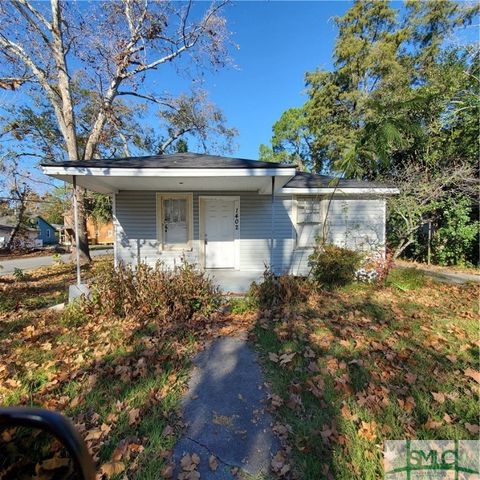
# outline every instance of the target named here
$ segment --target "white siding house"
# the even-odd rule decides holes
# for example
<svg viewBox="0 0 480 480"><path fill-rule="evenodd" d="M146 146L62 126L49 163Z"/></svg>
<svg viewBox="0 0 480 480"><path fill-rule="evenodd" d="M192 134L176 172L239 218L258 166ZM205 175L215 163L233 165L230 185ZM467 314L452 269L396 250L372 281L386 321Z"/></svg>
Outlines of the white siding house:
<svg viewBox="0 0 480 480"><path fill-rule="evenodd" d="M294 166L239 159L187 153L122 159L94 160L87 162L67 162L43 164L44 173L69 182L75 175L77 184L98 192L111 194L114 201L115 261L135 265L142 261L152 265L159 261L171 266L184 257L205 269L259 272L268 264L276 273L306 274L308 270L308 257L314 245L316 236L324 231L329 242L355 249L383 251L385 244L385 197L397 193L396 189L389 186L356 181L333 179L329 177L297 172Z"/></svg>

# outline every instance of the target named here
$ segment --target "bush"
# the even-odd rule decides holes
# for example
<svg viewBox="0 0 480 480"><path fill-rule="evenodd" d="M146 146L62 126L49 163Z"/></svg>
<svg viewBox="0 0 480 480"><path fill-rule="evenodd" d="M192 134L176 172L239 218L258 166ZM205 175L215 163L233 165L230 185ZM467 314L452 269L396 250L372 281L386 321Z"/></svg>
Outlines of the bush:
<svg viewBox="0 0 480 480"><path fill-rule="evenodd" d="M233 314L238 314L240 315L255 310L257 307L257 303L255 298L248 295L244 297L231 297L229 300L230 309Z"/></svg>
<svg viewBox="0 0 480 480"><path fill-rule="evenodd" d="M367 283L385 283L389 273L394 263L394 252L388 248L384 256L378 252L367 258L363 263L362 268L356 271L355 275L355 279L360 282Z"/></svg>
<svg viewBox="0 0 480 480"><path fill-rule="evenodd" d="M28 279L28 276L21 268L15 267L13 272L13 276L14 276L16 282L20 282L25 281Z"/></svg>
<svg viewBox="0 0 480 480"><path fill-rule="evenodd" d="M115 269L109 265L105 265L99 272L92 287L92 297L89 303L90 307L102 314L113 315L124 317L133 314L147 317L176 322L185 322L192 319L194 315L207 316L220 306L221 298L219 290L206 275L184 260L181 264L171 269L166 269L159 262L154 268L142 263L135 269L122 265Z"/></svg>
<svg viewBox="0 0 480 480"><path fill-rule="evenodd" d="M286 304L294 304L305 299L308 293L307 279L300 277L296 277L292 275L283 275L277 276L266 266L263 276L263 281L260 283L253 282L250 288L248 296L255 299L258 306L267 309L271 309Z"/></svg>
<svg viewBox="0 0 480 480"><path fill-rule="evenodd" d="M323 245L317 244L313 252L309 257L309 264L311 268L311 274L316 282L321 284L324 288L332 288L346 285L354 281L355 275L361 264L363 257L361 253L333 245Z"/></svg>

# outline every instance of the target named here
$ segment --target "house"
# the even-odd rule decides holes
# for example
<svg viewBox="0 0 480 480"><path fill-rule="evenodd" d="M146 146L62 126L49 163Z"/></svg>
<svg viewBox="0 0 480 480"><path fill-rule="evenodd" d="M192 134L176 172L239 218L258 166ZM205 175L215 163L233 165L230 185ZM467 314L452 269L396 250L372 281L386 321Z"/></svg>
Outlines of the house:
<svg viewBox="0 0 480 480"><path fill-rule="evenodd" d="M261 272L267 264L277 273L308 274L308 257L315 243L315 237L325 231L328 241L355 249L384 251L385 244L386 197L399 192L396 188L383 184L341 179L299 172L292 165L190 153L70 162L42 163L44 173L64 181L73 182L90 190L111 194L113 199L114 255L116 263L136 264L141 261L151 264L161 261L168 265L178 264L183 256L203 268L217 272L221 270L239 274L243 272Z"/></svg>
<svg viewBox="0 0 480 480"><path fill-rule="evenodd" d="M22 226L16 237L14 243L14 248L33 248L41 246L41 241L39 240L37 228L28 227ZM15 227L16 222L15 218L6 216L0 218L0 248L5 248L8 244Z"/></svg>
<svg viewBox="0 0 480 480"><path fill-rule="evenodd" d="M5 224L0 224L0 248L5 248L9 241L11 234L13 230L13 227Z"/></svg>
<svg viewBox="0 0 480 480"><path fill-rule="evenodd" d="M42 245L55 245L59 243L57 230L55 227L40 216L38 216L31 222L36 226L38 234L37 238L42 241Z"/></svg>
<svg viewBox="0 0 480 480"><path fill-rule="evenodd" d="M114 240L114 236L113 233L114 229L112 220L106 221L101 221L89 216L87 219L86 224L88 240L89 244L94 245L104 245L113 244ZM63 244L70 245L74 236L74 228L70 211L64 213L64 237Z"/></svg>
<svg viewBox="0 0 480 480"><path fill-rule="evenodd" d="M105 222L96 219L88 216L87 221L87 233L90 244L105 245L109 244L113 244L114 240L113 231L113 222L112 220Z"/></svg>

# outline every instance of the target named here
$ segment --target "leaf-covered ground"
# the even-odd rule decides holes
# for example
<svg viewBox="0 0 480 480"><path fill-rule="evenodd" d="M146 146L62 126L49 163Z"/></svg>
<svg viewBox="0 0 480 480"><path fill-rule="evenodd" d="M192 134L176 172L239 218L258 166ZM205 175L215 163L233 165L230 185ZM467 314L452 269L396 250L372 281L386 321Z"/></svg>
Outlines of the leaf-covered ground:
<svg viewBox="0 0 480 480"><path fill-rule="evenodd" d="M252 337L260 352L267 376L272 386L271 406L279 423L276 427L283 435L286 448L285 457L289 455L299 478L324 478L340 480L383 478L382 463L382 441L390 439L477 439L479 435L479 373L478 285L453 286L436 283L411 270L392 271L387 287L362 286L356 285L332 292L326 291L310 295L309 301L295 306L287 305L279 312L263 312Z"/></svg>
<svg viewBox="0 0 480 480"><path fill-rule="evenodd" d="M30 272L24 280L15 281L13 277L0 277L0 404L40 406L62 412L70 417L85 440L95 459L98 469L108 477L126 473L130 479L158 479L161 472L168 476L171 471L169 464L170 450L183 424L177 410L179 398L184 388L193 354L201 348L205 340L212 336L226 334L244 326L225 316L201 320L188 329L180 331L173 325L160 324L139 314L120 319L109 316L92 317L75 308L60 312L50 311L46 307L65 301L68 284L75 283L75 271L72 265L60 265ZM84 278L93 277L101 262L112 261L106 258L84 270Z"/></svg>

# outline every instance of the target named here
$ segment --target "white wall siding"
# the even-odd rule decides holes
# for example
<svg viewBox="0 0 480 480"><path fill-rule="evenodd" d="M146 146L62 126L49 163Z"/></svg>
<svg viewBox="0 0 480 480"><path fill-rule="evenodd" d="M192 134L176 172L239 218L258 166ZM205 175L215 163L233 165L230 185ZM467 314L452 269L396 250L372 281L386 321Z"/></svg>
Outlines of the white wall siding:
<svg viewBox="0 0 480 480"><path fill-rule="evenodd" d="M367 199L363 198L339 198L332 201L329 212L327 216L327 233L329 242L347 248L366 251L383 249L385 245L384 231L385 221L385 200L376 198Z"/></svg>
<svg viewBox="0 0 480 480"><path fill-rule="evenodd" d="M240 270L263 270L265 264L269 265L272 257L274 270L278 273L307 274L309 270L308 259L312 249L295 249L296 242L293 212L293 198L289 196L276 196L273 207L270 195L260 195L254 192L193 192L193 249L183 253L189 261L198 261L200 244L199 237L199 196L240 196ZM156 191L121 191L116 196L116 236L118 261L134 265L141 261L153 265L159 260L170 266L179 261L182 253L159 250L156 234ZM384 199L339 198L332 201L329 216L329 240L337 244L354 248L365 248L374 244L384 246ZM272 225L274 238L272 254L271 249ZM274 220L272 224L272 207L274 212Z"/></svg>

